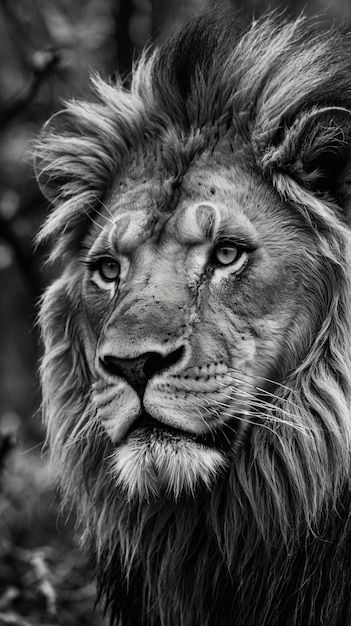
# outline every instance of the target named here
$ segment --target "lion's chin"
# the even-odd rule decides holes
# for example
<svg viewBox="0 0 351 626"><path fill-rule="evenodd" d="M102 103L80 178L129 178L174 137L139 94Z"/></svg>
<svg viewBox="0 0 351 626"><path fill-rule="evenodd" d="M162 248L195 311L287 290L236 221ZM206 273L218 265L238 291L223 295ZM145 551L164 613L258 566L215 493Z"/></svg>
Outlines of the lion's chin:
<svg viewBox="0 0 351 626"><path fill-rule="evenodd" d="M125 494L128 500L149 500L165 496L169 498L176 499L183 495L194 495L200 484L209 489L226 467L227 461L224 452L194 439L184 433L158 428L140 427L133 431L122 444L117 447L113 456L113 471L118 485Z"/></svg>

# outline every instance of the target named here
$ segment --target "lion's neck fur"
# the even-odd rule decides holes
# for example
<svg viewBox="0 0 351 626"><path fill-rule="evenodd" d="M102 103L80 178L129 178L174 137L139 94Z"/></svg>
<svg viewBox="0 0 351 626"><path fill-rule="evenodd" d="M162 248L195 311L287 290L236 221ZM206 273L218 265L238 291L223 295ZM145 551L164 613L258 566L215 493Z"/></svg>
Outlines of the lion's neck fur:
<svg viewBox="0 0 351 626"><path fill-rule="evenodd" d="M290 526L289 544L283 544L279 526L280 520L275 518L275 512L271 510L270 537L264 537L246 500L239 477L231 475L231 486L223 483L215 494L203 494L197 501L185 500L178 503L163 501L141 505L121 506L114 538L109 530L97 561L101 589L111 606L113 618L122 615L122 625L137 624L191 626L195 624L206 626L229 624L235 614L240 625L270 624L268 625L314 623L318 612L326 616L332 610L333 620L325 623L338 625L338 600L325 597L325 607L311 610L311 615L299 613L298 607L306 607L305 600L318 583L317 565L330 572L342 565L342 550L337 542L331 541L345 524L347 502L339 502L339 510L334 513L335 523L330 524L332 504L325 506L320 516L318 530ZM228 498L228 488L233 490L232 499ZM339 586L338 595L343 592Z"/></svg>

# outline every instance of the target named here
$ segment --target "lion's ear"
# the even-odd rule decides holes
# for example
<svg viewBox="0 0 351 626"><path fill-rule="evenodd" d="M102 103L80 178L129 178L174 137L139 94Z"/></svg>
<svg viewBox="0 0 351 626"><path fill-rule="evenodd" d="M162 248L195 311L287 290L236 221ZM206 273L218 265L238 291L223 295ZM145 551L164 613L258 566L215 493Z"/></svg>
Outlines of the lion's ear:
<svg viewBox="0 0 351 626"><path fill-rule="evenodd" d="M308 190L325 196L337 202L343 210L346 218L350 219L351 209L351 111L340 107L324 107L311 109L298 115L292 123L280 130L273 144L267 148L262 159L262 165L265 172L270 174L274 179L278 180L281 187L284 174Z"/></svg>

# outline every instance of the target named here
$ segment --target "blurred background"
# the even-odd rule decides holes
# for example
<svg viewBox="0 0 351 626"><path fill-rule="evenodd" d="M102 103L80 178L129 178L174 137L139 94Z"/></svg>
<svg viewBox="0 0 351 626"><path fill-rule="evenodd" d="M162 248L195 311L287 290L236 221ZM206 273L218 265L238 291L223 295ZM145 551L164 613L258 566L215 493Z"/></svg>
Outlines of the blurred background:
<svg viewBox="0 0 351 626"><path fill-rule="evenodd" d="M40 418L40 396L37 373L41 347L35 322L40 295L51 279L51 270L43 268L47 250L34 247L35 235L49 208L37 188L30 161L30 142L50 115L59 109L62 100L72 96L82 98L87 91L90 71L96 70L106 77L112 77L117 72L127 77L143 46L164 38L204 7L216 3L203 0L0 0L0 625L31 626L42 624L49 626L101 626L104 622L99 607L93 612L95 588L84 559L73 540L74 515L59 514L59 501L42 452L43 434ZM269 8L279 8L296 15L302 11L321 15L324 23L339 23L351 28L351 4L350 0L238 0L218 0L216 5L238 9L256 17Z"/></svg>

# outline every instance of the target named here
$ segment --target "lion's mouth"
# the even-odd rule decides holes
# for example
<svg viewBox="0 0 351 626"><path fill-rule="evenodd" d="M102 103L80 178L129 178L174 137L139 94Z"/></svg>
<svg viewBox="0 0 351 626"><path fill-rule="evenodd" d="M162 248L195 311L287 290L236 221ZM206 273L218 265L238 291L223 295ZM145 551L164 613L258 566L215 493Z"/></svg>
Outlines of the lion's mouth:
<svg viewBox="0 0 351 626"><path fill-rule="evenodd" d="M180 442L186 440L205 447L217 449L223 449L228 447L229 443L227 434L223 432L213 432L206 434L197 434L164 424L159 421L144 411L131 427L126 435L127 441L131 436L136 436L147 441L151 440Z"/></svg>

